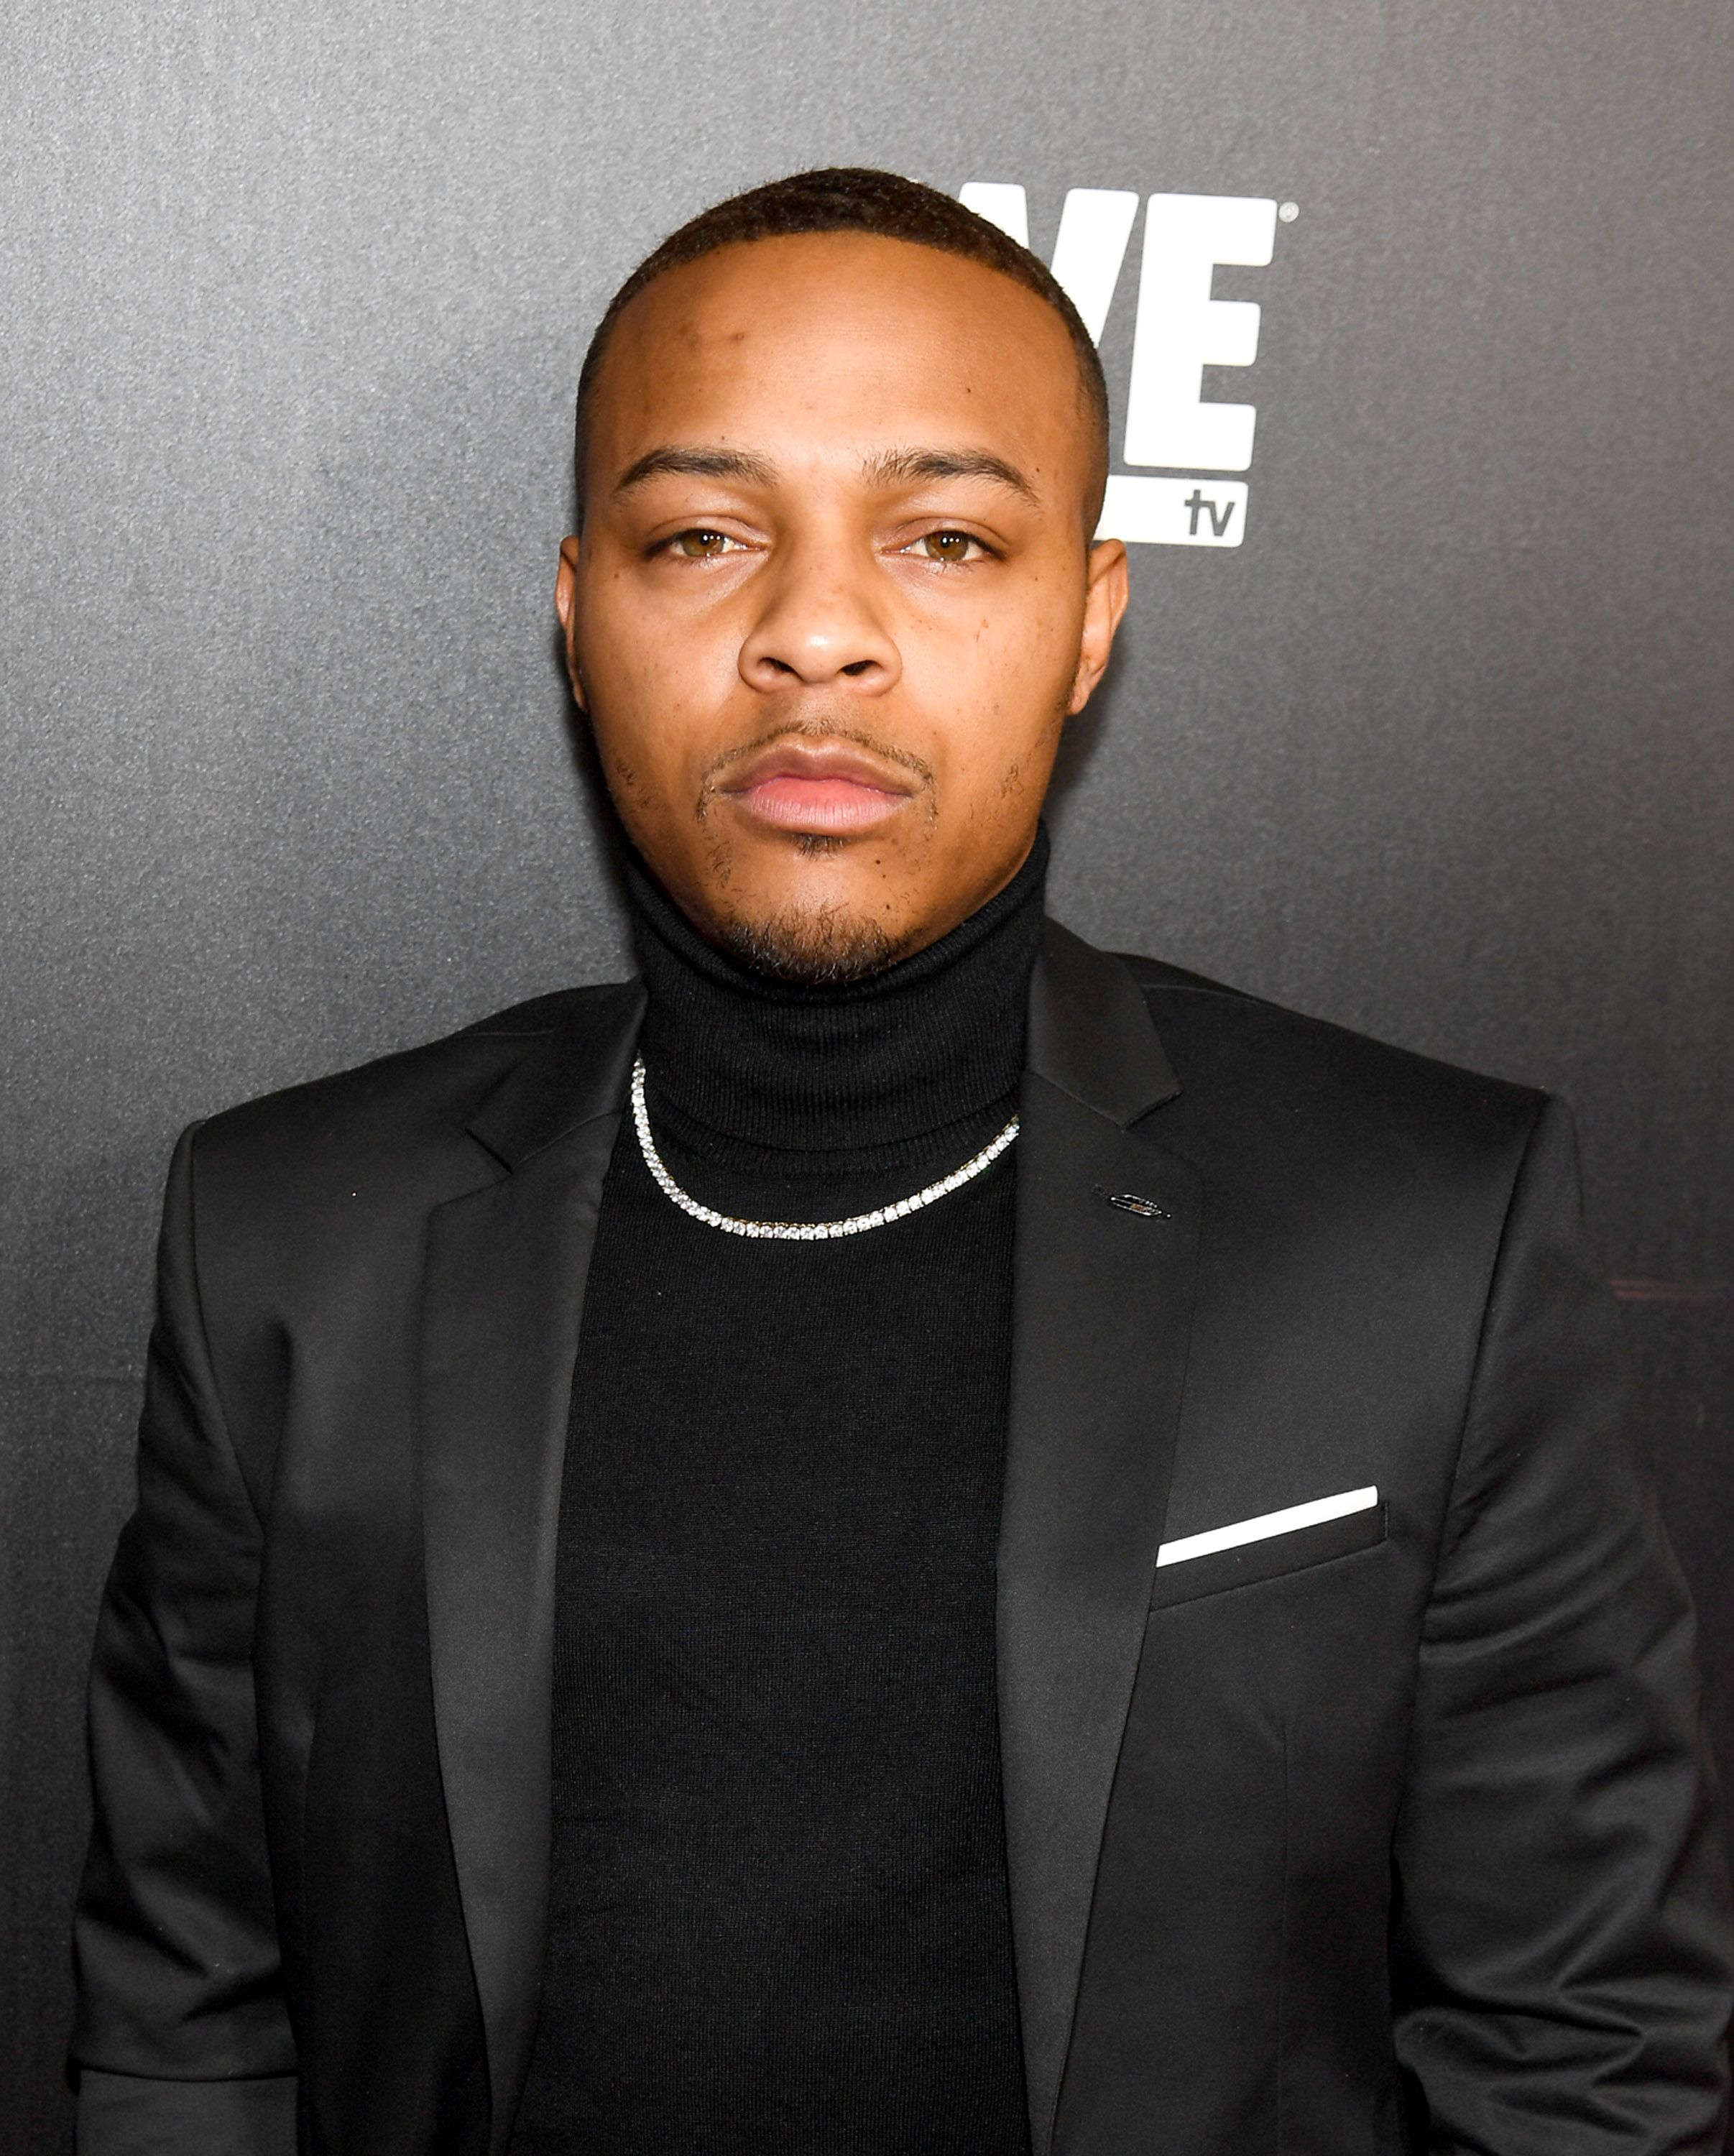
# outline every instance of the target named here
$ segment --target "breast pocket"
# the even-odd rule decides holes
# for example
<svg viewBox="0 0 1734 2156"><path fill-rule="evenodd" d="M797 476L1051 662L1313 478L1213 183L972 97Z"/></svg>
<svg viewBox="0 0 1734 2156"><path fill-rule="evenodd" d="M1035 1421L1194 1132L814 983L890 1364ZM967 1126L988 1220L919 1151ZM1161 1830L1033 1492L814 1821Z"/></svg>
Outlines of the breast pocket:
<svg viewBox="0 0 1734 2156"><path fill-rule="evenodd" d="M1160 1551L1151 1607L1154 1609L1304 1571L1377 1545L1387 1537L1387 1509L1373 1486L1308 1502L1166 1543Z"/></svg>

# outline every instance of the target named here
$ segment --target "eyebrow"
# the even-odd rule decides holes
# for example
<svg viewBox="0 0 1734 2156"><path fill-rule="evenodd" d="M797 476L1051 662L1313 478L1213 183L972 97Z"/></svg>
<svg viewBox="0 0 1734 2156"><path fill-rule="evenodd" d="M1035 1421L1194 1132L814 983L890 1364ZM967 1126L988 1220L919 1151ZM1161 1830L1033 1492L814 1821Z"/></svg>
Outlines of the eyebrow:
<svg viewBox="0 0 1734 2156"><path fill-rule="evenodd" d="M1012 463L988 451L977 450L964 451L911 448L884 452L865 461L864 475L870 483L885 487L961 478L985 479L1002 485L1039 506L1039 497L1029 480Z"/></svg>
<svg viewBox="0 0 1734 2156"><path fill-rule="evenodd" d="M616 497L658 476L668 475L737 480L746 484L769 485L775 480L774 468L766 460L746 452L708 448L662 445L646 453L629 465L612 490Z"/></svg>
<svg viewBox="0 0 1734 2156"><path fill-rule="evenodd" d="M984 479L1003 486L1034 504L1039 499L1029 480L1008 461L988 451L905 448L880 452L864 461L863 475L870 485L885 488L963 478ZM770 485L777 480L776 468L767 460L747 452L708 447L664 444L646 452L628 466L612 490L616 498L658 476L675 475L732 480L749 485Z"/></svg>

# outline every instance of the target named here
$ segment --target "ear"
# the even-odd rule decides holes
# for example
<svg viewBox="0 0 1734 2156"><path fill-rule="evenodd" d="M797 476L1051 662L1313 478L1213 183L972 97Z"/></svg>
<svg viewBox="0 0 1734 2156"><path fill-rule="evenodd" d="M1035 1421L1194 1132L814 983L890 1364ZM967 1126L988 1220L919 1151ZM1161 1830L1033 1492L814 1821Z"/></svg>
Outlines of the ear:
<svg viewBox="0 0 1734 2156"><path fill-rule="evenodd" d="M587 714L577 641L577 582L581 548L580 537L571 534L562 540L556 584L555 607L563 638L568 675L574 699L581 714Z"/></svg>
<svg viewBox="0 0 1734 2156"><path fill-rule="evenodd" d="M1124 544L1116 538L1095 542L1088 552L1085 604L1077 667L1067 708L1069 717L1080 711L1089 700L1106 667L1117 629L1127 605L1129 595L1128 565Z"/></svg>

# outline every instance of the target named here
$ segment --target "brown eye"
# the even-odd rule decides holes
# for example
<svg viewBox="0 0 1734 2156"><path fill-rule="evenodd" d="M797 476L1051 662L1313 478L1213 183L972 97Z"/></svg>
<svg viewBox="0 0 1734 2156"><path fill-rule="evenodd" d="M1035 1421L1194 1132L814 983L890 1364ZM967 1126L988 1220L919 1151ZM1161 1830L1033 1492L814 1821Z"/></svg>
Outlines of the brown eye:
<svg viewBox="0 0 1734 2156"><path fill-rule="evenodd" d="M729 544L727 536L707 528L698 528L679 534L673 542L674 549L685 557L692 559L711 558L723 552Z"/></svg>
<svg viewBox="0 0 1734 2156"><path fill-rule="evenodd" d="M926 534L922 543L931 558L950 563L961 563L967 560L971 548L977 543L970 535L958 531L941 531Z"/></svg>

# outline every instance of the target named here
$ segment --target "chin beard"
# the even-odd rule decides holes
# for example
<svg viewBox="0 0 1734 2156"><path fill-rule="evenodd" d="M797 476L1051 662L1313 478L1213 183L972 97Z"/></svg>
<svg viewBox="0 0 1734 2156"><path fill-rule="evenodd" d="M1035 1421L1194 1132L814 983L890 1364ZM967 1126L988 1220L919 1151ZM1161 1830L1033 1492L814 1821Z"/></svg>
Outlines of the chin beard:
<svg viewBox="0 0 1734 2156"><path fill-rule="evenodd" d="M712 933L725 952L750 968L788 983L813 987L839 986L858 982L884 970L902 955L909 937L894 937L877 922L833 906L813 910L788 909L758 920L721 919L716 923Z"/></svg>

